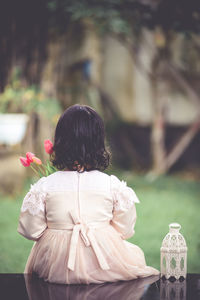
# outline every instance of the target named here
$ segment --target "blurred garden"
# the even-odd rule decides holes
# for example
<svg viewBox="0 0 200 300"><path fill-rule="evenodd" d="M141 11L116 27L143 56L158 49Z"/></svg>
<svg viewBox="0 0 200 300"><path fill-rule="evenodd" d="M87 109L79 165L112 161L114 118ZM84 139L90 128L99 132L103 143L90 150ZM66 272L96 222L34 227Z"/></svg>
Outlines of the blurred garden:
<svg viewBox="0 0 200 300"><path fill-rule="evenodd" d="M33 242L25 239L17 233L18 218L23 199L31 184L37 181L33 170L20 164L19 157L24 155L29 151L34 153L44 162L49 159L43 145L46 138L53 141L55 127L60 114L68 107L76 103L91 105L104 119L107 136L107 144L112 153L112 164L106 172L117 176L134 189L141 203L137 205L137 221L134 236L129 240L143 249L148 264L160 269L160 249L162 240L169 230L168 225L173 222L181 223L181 232L185 237L188 248L188 273L200 273L200 220L199 216L200 202L200 71L200 5L196 1L140 0L93 0L89 1L57 0L21 0L16 2L8 1L0 8L0 273L22 273Z"/></svg>

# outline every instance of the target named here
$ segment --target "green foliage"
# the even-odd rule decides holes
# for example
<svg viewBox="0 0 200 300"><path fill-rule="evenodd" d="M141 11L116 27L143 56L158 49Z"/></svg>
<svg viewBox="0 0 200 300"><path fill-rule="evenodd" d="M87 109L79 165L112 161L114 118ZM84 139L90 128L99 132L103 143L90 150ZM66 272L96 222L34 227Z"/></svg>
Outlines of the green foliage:
<svg viewBox="0 0 200 300"><path fill-rule="evenodd" d="M19 71L16 69L13 74L10 84L7 85L4 90L0 95L0 113L25 113L29 114L34 112L44 116L47 119L55 123L59 114L61 113L61 108L57 99L51 98L46 96L40 89L40 88L34 85L28 86L21 80Z"/></svg>
<svg viewBox="0 0 200 300"><path fill-rule="evenodd" d="M138 32L143 27L153 28L157 26L162 27L165 31L172 30L186 32L200 32L200 2L195 0L190 1L186 0L169 1L169 0L152 1L132 0L81 0L77 1L71 0L48 0L47 5L48 9L51 13L51 17L55 19L67 19L72 21L81 21L87 19L91 20L104 32L111 32L125 34L129 34L132 32Z"/></svg>
<svg viewBox="0 0 200 300"><path fill-rule="evenodd" d="M121 16L120 6L123 2L119 0L99 1L73 1L65 0L57 1L53 0L48 2L48 9L52 12L55 17L59 16L64 19L67 18L71 20L71 22L78 22L84 20L89 20L95 23L97 29L101 32L110 32L117 33L130 34L130 26L126 19Z"/></svg>

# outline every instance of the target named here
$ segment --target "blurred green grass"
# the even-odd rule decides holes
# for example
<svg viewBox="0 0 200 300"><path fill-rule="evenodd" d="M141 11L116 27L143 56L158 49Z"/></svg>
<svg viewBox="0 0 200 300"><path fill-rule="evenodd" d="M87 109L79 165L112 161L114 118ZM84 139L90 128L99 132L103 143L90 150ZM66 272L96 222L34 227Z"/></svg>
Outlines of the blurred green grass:
<svg viewBox="0 0 200 300"><path fill-rule="evenodd" d="M128 185L134 189L140 200L140 204L137 204L137 214L138 216L135 229L135 235L129 241L141 247L145 254L147 264L160 269L160 248L162 240L168 231L168 225L172 222L176 222L180 223L182 227L181 232L185 237L188 247L188 273L200 273L200 262L199 258L200 250L200 219L199 215L200 205L200 187L199 182L190 180L183 179L173 176L163 176L152 182L149 181L147 177L140 175L136 175L129 172L121 172L119 171L114 173L121 179L126 180ZM25 239L17 233L17 228L19 213L23 197L28 190L30 182L26 182L24 190L21 195L16 196L15 199L0 196L0 273L19 273L23 272L28 255L33 244L33 242Z"/></svg>
<svg viewBox="0 0 200 300"><path fill-rule="evenodd" d="M137 205L137 214L138 216L135 228L135 234L129 241L141 247L145 254L147 264L160 269L160 248L163 239L169 230L168 225L173 222L179 223L182 227L181 232L185 238L188 248L188 273L200 273L200 262L199 258L200 250L200 219L199 215L200 205L200 187L199 182L185 180L172 176L164 176L159 178L155 181L150 183L147 179L147 177L125 175L121 177L127 178L127 183L134 189L140 200L140 204Z"/></svg>

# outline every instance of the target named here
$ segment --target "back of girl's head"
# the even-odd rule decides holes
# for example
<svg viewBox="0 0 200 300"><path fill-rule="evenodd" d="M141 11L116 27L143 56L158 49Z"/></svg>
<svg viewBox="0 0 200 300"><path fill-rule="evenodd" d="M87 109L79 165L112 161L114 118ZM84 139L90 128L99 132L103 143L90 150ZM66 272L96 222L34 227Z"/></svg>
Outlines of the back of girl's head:
<svg viewBox="0 0 200 300"><path fill-rule="evenodd" d="M56 166L60 171L66 168L69 170L80 170L81 168L85 170L103 170L108 167L110 158L109 154L105 147L104 141L105 137L103 120L101 118L91 107L83 105L73 105L63 112L59 120L56 128L54 142L54 152L52 160L54 166Z"/></svg>

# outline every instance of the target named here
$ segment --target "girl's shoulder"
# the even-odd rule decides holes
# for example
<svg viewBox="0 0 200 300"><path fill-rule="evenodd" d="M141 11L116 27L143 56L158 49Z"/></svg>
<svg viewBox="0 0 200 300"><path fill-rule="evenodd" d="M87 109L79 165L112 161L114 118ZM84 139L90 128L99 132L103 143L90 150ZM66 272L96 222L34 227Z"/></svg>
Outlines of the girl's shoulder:
<svg viewBox="0 0 200 300"><path fill-rule="evenodd" d="M107 190L108 192L110 185L110 176L103 172L97 170L93 170L91 171L86 171L82 173L80 173L76 171L58 171L46 177L41 178L35 185L40 185L40 182L42 185L44 190L48 192L53 191L57 191L76 190L79 183L81 183L81 188L84 189L90 189L95 190L93 189L102 190Z"/></svg>
<svg viewBox="0 0 200 300"><path fill-rule="evenodd" d="M135 203L139 203L140 202L135 192L131 187L127 186L127 185L126 181L122 180L120 180L117 176L113 175L110 176L111 184L111 192L117 204L118 206L122 205L119 203L125 203L125 202L129 204Z"/></svg>
<svg viewBox="0 0 200 300"><path fill-rule="evenodd" d="M75 188L79 180L82 182L82 186L85 186L85 188L90 187L93 189L97 188L101 190L102 189L111 190L113 193L130 191L131 188L127 186L127 184L124 180L120 180L117 176L113 174L109 175L103 172L96 170L86 171L82 173L78 173L77 171L58 171L46 177L41 178L31 187L34 189L40 189L48 191L48 190L57 189L64 187L66 188L68 187L71 189Z"/></svg>

